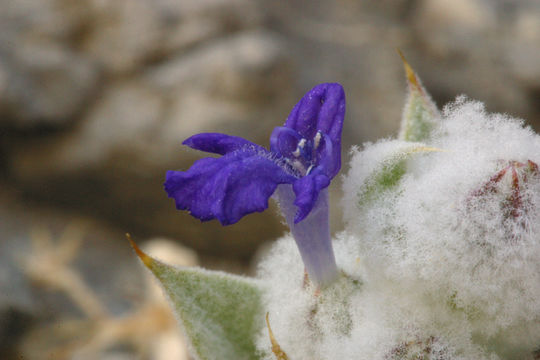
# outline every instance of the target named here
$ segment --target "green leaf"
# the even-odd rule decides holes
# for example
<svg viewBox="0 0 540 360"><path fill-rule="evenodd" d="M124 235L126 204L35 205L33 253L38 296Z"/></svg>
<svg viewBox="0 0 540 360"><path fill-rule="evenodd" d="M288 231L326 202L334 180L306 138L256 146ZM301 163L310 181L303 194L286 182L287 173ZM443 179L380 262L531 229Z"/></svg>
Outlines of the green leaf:
<svg viewBox="0 0 540 360"><path fill-rule="evenodd" d="M255 336L264 325L264 314L261 304L261 288L255 280L215 271L210 271L198 268L186 268L170 266L152 258L140 250L134 242L130 239L131 244L144 264L156 277L162 285L174 309L181 326L192 346L192 351L196 359L203 360L255 360L260 358L255 347Z"/></svg>
<svg viewBox="0 0 540 360"><path fill-rule="evenodd" d="M421 152L425 152L442 151L439 149L427 147L421 144L410 144L404 143L404 146L394 152L385 158L379 165L365 180L358 195L358 203L360 207L370 204L386 192L394 188L399 182L407 170L407 159L414 154Z"/></svg>
<svg viewBox="0 0 540 360"><path fill-rule="evenodd" d="M422 85L420 80L405 59L402 53L399 53L403 60L409 88L406 104L402 115L401 130L398 139L415 142L425 142L429 139L434 128L440 121L440 114L435 104L432 100L430 96Z"/></svg>

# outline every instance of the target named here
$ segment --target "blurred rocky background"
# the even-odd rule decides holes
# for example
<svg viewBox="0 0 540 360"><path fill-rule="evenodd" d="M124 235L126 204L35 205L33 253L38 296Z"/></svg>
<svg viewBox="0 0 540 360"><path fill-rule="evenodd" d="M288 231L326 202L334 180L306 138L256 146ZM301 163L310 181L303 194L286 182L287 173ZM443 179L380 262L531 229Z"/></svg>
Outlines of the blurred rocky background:
<svg viewBox="0 0 540 360"><path fill-rule="evenodd" d="M396 134L406 90L402 65L395 49L402 50L440 106L462 93L486 103L488 111L504 112L526 119L536 130L540 129L540 2L521 0L395 0L361 1L139 0L0 0L0 359L179 359L182 344L164 340L174 326L166 321L151 290L123 235L126 231L141 241L161 236L161 250L181 244L195 250L203 266L244 273L249 272L249 263L258 247L285 232L276 210L250 216L225 229L215 222L202 223L176 210L161 188L166 169L185 169L202 155L181 146L182 140L195 133L211 131L238 135L267 146L271 130L282 123L302 94L317 83L328 81L343 83L347 93L348 106L344 135L344 154L351 145ZM158 307L157 320L139 327L148 331L123 331L142 321L149 305ZM196 263L189 250L179 249L179 263ZM333 228L341 229L339 210L335 205ZM340 185L333 184L333 203L339 203ZM109 334L109 340L100 339L96 334Z"/></svg>

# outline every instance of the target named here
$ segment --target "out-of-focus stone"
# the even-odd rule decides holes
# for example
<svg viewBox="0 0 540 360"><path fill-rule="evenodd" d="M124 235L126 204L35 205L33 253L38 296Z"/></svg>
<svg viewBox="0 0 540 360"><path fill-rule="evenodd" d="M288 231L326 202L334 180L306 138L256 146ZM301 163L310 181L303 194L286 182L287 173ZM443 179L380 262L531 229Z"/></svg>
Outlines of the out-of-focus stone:
<svg viewBox="0 0 540 360"><path fill-rule="evenodd" d="M3 124L20 129L30 129L43 125L57 128L74 121L83 113L87 104L91 103L105 76L114 76L130 73L140 73L146 64L167 61L167 57L176 53L180 54L201 43L260 25L262 17L253 3L243 0L225 1L221 0L181 1L120 0L116 1L90 0L67 2L60 0L19 1L3 0L0 4L1 8L0 17L0 113Z"/></svg>
<svg viewBox="0 0 540 360"><path fill-rule="evenodd" d="M283 46L282 40L270 32L256 30L223 37L218 41L210 42L206 45L187 53L172 58L167 62L151 68L148 74L150 83L163 90L181 89L190 90L194 88L204 89L209 93L219 94L223 97L246 99L253 99L253 92L258 86L275 87L284 84L275 82L271 75L276 76L272 71L280 70L288 61Z"/></svg>
<svg viewBox="0 0 540 360"><path fill-rule="evenodd" d="M136 69L141 66L146 59L151 56L159 49L163 28L154 4L150 1L142 0L117 0L113 1L91 0L91 8L94 18L94 22L84 38L82 45L82 49L111 72L123 72Z"/></svg>
<svg viewBox="0 0 540 360"><path fill-rule="evenodd" d="M539 112L534 100L539 82L537 78L535 60L540 52L540 42L534 40L540 18L540 6L525 2L488 1L484 0L447 2L440 0L424 0L419 3L419 10L413 15L414 37L425 48L419 53L420 58L418 69L421 69L422 78L429 84L428 88L433 95L444 103L453 99L457 93L464 92L471 97L485 102L489 110L509 113L526 118L534 125L535 115Z"/></svg>
<svg viewBox="0 0 540 360"><path fill-rule="evenodd" d="M34 127L38 124L56 127L70 121L79 113L81 108L96 89L99 74L96 67L86 59L71 51L61 47L57 44L44 42L32 43L22 41L0 59L1 87L0 109L2 113L1 122L20 129L26 129Z"/></svg>
<svg viewBox="0 0 540 360"><path fill-rule="evenodd" d="M86 24L90 18L87 13L89 2L88 0L82 0L74 2L66 2L62 0L1 0L2 11L0 14L2 21L1 26L3 31L1 36L4 40L16 36L19 40L23 38L34 39L34 40L43 39L55 40L61 42L73 40Z"/></svg>
<svg viewBox="0 0 540 360"><path fill-rule="evenodd" d="M118 0L114 1L90 0L95 21L83 41L82 49L112 73L122 73L138 70L146 63L163 61L166 57L174 53L182 53L185 49L210 39L248 28L259 23L261 18L253 3L241 0L227 1L220 0L186 1L175 2L168 0L151 1L147 0Z"/></svg>
<svg viewBox="0 0 540 360"><path fill-rule="evenodd" d="M423 0L421 4L419 10L414 19L414 23L420 39L440 56L447 56L458 51L468 54L478 47L479 41L486 40L486 35L497 30L498 23L495 9L486 0L456 0L451 2L443 0Z"/></svg>
<svg viewBox="0 0 540 360"><path fill-rule="evenodd" d="M515 27L510 35L514 41L509 42L507 49L507 54L513 74L528 87L540 89L540 3L532 3L519 11L515 18Z"/></svg>
<svg viewBox="0 0 540 360"><path fill-rule="evenodd" d="M158 4L162 18L166 19L167 27L162 41L163 53L183 52L200 43L213 39L217 40L222 37L234 33L259 28L263 25L265 16L257 6L256 2L241 0L188 0L179 2L175 0L160 0L153 2Z"/></svg>
<svg viewBox="0 0 540 360"><path fill-rule="evenodd" d="M72 121L94 92L98 84L100 73L95 63L76 52L72 45L85 23L84 14L86 1L75 2L59 6L59 0L23 1L4 0L1 4L0 19L0 84L0 115L1 123L21 129L29 129L39 124L56 127Z"/></svg>
<svg viewBox="0 0 540 360"><path fill-rule="evenodd" d="M160 95L137 81L124 82L120 81L107 89L75 130L65 134L61 134L51 142L47 141L34 147L23 149L18 154L14 169L21 180L38 174L44 177L48 177L63 173L72 173L89 169L102 169L110 164L112 160L124 153L131 152L137 153L141 156L133 155L133 159L138 157L137 168L144 172L144 158L151 155L147 150L148 144L155 144L156 138L152 136L159 125L163 110L163 100Z"/></svg>

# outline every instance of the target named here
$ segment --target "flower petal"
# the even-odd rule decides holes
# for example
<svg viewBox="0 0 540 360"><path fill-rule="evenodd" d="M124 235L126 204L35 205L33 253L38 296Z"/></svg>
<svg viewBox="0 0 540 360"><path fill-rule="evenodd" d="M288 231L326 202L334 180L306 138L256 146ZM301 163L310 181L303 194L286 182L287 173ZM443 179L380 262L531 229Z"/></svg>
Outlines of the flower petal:
<svg viewBox="0 0 540 360"><path fill-rule="evenodd" d="M340 148L341 134L345 112L345 96L343 88L340 84L334 83L325 83L316 86L307 93L304 96L295 106L288 117L284 126L295 130L303 137L307 139L313 139L318 131L320 131L328 135L334 144L335 148L338 152Z"/></svg>
<svg viewBox="0 0 540 360"><path fill-rule="evenodd" d="M339 151L337 153L334 149L334 144L330 138L327 134L321 133L321 137L318 148L316 150L316 166L320 171L331 179L339 172L341 165L341 155Z"/></svg>
<svg viewBox="0 0 540 360"><path fill-rule="evenodd" d="M319 196L319 192L327 187L330 183L330 178L316 169L313 172L299 179L293 183L293 190L296 196L294 203L298 208L298 210L293 223L297 224L307 216L313 208Z"/></svg>
<svg viewBox="0 0 540 360"><path fill-rule="evenodd" d="M273 131L270 138L270 148L271 152L279 156L290 159L294 158L293 153L296 151L298 144L302 138L300 134L294 130L290 128L284 127L276 127Z"/></svg>
<svg viewBox="0 0 540 360"><path fill-rule="evenodd" d="M245 215L256 211L260 212L268 207L268 200L275 190L278 184L295 182L296 178L284 171L282 167L274 161L265 149L264 152L248 147L227 154L220 158L206 158L196 161L188 171L168 171L164 185L169 197L175 199L177 209L188 210L193 216L205 221L216 218L224 225L236 223Z"/></svg>
<svg viewBox="0 0 540 360"><path fill-rule="evenodd" d="M230 152L238 150L243 148L250 147L256 150L265 150L262 147L247 140L240 137L217 133L202 133L190 137L183 142L183 144L197 150L224 155Z"/></svg>

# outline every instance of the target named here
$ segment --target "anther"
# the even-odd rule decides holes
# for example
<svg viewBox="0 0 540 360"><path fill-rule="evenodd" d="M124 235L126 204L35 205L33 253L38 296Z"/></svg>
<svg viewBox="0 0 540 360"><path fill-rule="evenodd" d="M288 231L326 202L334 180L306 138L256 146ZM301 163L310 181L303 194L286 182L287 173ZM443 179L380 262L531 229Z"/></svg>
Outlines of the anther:
<svg viewBox="0 0 540 360"><path fill-rule="evenodd" d="M293 153L292 151L293 156L298 157L301 155L301 151L304 147L306 143L306 139L303 138L298 142L296 150Z"/></svg>
<svg viewBox="0 0 540 360"><path fill-rule="evenodd" d="M320 143L320 141L322 136L320 131L318 131L314 139L314 149L317 149Z"/></svg>

